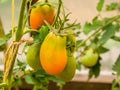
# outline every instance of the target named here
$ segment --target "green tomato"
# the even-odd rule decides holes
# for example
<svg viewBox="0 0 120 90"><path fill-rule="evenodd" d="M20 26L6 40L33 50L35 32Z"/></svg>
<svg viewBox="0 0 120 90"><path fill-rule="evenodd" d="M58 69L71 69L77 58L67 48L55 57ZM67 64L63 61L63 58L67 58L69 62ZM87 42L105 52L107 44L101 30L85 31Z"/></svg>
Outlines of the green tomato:
<svg viewBox="0 0 120 90"><path fill-rule="evenodd" d="M70 82L68 81L72 80L73 76L74 77L76 69L76 61L73 55L74 54L70 54L71 55L67 55L67 64L65 68L62 73L61 73L57 75L56 74L56 78L57 78L65 82ZM69 53L68 50L66 51Z"/></svg>
<svg viewBox="0 0 120 90"><path fill-rule="evenodd" d="M41 44L39 43L35 43L29 47L26 57L27 64L33 69L35 70L39 70L42 69L40 61L39 55Z"/></svg>
<svg viewBox="0 0 120 90"><path fill-rule="evenodd" d="M80 61L84 66L89 67L93 67L95 64L96 66L96 64L98 60L98 53L96 52L91 48L90 48L83 53L85 54L80 56Z"/></svg>

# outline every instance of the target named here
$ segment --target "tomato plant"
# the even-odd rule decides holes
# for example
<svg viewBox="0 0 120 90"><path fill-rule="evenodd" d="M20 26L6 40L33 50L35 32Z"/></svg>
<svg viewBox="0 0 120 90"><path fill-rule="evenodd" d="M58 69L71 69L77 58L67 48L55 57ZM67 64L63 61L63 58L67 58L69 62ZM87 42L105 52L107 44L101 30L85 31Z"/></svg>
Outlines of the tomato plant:
<svg viewBox="0 0 120 90"><path fill-rule="evenodd" d="M120 29L120 15L116 14L115 16L107 17L102 16L102 12L104 5L104 0L100 0L97 5L96 9L98 13L92 20L91 22L87 22L82 26L75 21L73 23L69 21L69 17L70 13L66 13L66 9L64 7L62 0L58 0L58 4L48 0L41 0L37 2L32 5L33 0L22 0L22 4L21 4L19 21L17 27L13 27L10 32L0 39L0 47L6 44L9 40L11 43L7 48L5 56L4 73L2 77L3 78L2 82L0 86L3 90L9 90L13 87L20 86L22 82L21 80L23 77L28 84L33 84L35 90L41 89L42 90L46 90L48 87L50 79L62 88L65 83L70 81L75 76L76 70L81 70L83 64L89 70L88 75L88 79L91 79L93 77L98 77L100 73L102 65L100 61L104 58L100 55L107 53L110 49L104 45L110 40L120 43L120 35L119 37ZM114 75L118 77L113 79L112 90L120 89L120 82L119 78L120 74L120 54L112 68ZM106 7L106 12L115 11L119 11L119 4L115 1ZM17 56L19 52L19 48L21 44L25 45L23 48L22 54L26 55L26 62L21 62ZM28 38L22 37L27 33L34 33ZM25 6L28 5L29 2L29 8L28 12L25 12ZM84 34L86 36L84 39L80 36ZM16 59L17 61L17 66L19 67L14 66ZM30 25L28 26L26 21L29 21ZM27 69L28 64L32 68ZM23 72L20 75L19 72ZM15 38L14 40L14 36L16 36Z"/></svg>

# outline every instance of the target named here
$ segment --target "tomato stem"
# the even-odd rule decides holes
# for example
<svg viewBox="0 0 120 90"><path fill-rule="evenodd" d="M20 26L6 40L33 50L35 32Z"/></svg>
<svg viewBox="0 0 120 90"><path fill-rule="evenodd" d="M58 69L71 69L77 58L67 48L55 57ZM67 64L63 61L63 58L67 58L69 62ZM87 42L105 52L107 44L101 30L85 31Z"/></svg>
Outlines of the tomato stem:
<svg viewBox="0 0 120 90"><path fill-rule="evenodd" d="M62 0L59 0L59 4L56 16L55 17L52 27L53 26L56 24L57 20L59 17L61 7L62 3Z"/></svg>
<svg viewBox="0 0 120 90"><path fill-rule="evenodd" d="M14 41L8 49L7 48L6 54L4 68L4 72L3 83L6 83L8 87L3 87L3 90L11 90L12 84L12 74L15 61L16 56L18 51L19 45L18 44L14 44ZM25 9L27 1L28 0L22 0L20 11L19 19L18 26L16 34L16 43L20 40L23 34L23 25L24 17Z"/></svg>
<svg viewBox="0 0 120 90"><path fill-rule="evenodd" d="M84 40L77 46L76 45L76 50L78 50L78 48L79 48L84 45L85 45L86 42L90 39L92 39L90 38L97 34L100 30L102 30L107 26L113 22L120 18L120 15L118 15L114 17L114 18L109 21L104 25L99 28L94 32L91 34Z"/></svg>
<svg viewBox="0 0 120 90"><path fill-rule="evenodd" d="M22 5L20 9L19 19L18 26L16 34L16 41L19 41L21 38L23 34L23 26L24 16L26 4L27 0L22 0Z"/></svg>

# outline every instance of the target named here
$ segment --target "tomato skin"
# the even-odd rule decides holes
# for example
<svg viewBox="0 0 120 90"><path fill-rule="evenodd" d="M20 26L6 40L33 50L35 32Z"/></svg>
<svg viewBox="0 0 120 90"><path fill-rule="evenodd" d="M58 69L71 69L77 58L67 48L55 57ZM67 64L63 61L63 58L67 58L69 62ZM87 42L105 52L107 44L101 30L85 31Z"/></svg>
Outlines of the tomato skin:
<svg viewBox="0 0 120 90"><path fill-rule="evenodd" d="M73 76L74 77L76 69L76 63L75 59L73 55L71 55L69 56L68 54L67 59L67 64L63 72L58 75L54 75L57 76L55 77L65 82L70 82L68 81L72 80Z"/></svg>
<svg viewBox="0 0 120 90"><path fill-rule="evenodd" d="M42 69L39 58L39 53L40 43L35 43L29 47L28 50L27 54L26 55L26 59L27 63L31 68L35 70L39 70Z"/></svg>
<svg viewBox="0 0 120 90"><path fill-rule="evenodd" d="M31 10L30 17L30 26L32 29L36 29L43 25L45 25L44 20L46 21L51 25L53 23L55 14L54 13L54 7L47 4L43 4L45 5L37 6Z"/></svg>
<svg viewBox="0 0 120 90"><path fill-rule="evenodd" d="M98 60L98 53L96 52L91 48L87 49L89 50L86 50L84 55L80 56L80 62L86 67L93 67L95 64L96 66L96 64Z"/></svg>
<svg viewBox="0 0 120 90"><path fill-rule="evenodd" d="M60 74L64 69L67 63L67 59L66 46L66 37L63 37L55 35L53 32L50 32L46 37L43 42L41 46L40 53L40 61L43 68L47 73L53 75Z"/></svg>

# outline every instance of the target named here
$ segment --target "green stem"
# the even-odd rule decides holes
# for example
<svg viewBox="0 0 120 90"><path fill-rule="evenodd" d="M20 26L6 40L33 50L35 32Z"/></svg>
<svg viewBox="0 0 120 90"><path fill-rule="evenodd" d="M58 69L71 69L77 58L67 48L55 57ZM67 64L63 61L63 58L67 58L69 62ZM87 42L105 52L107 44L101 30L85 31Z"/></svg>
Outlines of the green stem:
<svg viewBox="0 0 120 90"><path fill-rule="evenodd" d="M52 26L54 26L56 24L58 17L59 19L60 9L62 4L62 0L59 0L59 4L56 17L55 18Z"/></svg>
<svg viewBox="0 0 120 90"><path fill-rule="evenodd" d="M120 15L115 16L113 19L112 19L109 21L104 25L99 28L94 32L90 35L84 40L76 47L76 49L77 51L79 47L80 48L82 46L92 37L102 29L103 29L110 24L120 18Z"/></svg>
<svg viewBox="0 0 120 90"><path fill-rule="evenodd" d="M16 41L19 41L21 38L23 34L23 25L24 21L23 23L24 19L24 16L26 4L27 0L22 0L22 2L20 10L19 18L18 27L16 33Z"/></svg>
<svg viewBox="0 0 120 90"><path fill-rule="evenodd" d="M6 83L8 87L3 88L3 90L11 90L12 84L12 74L15 61L16 56L18 51L19 45L13 45L12 48L13 49L9 51L10 53L9 52L7 56L5 62L6 60L7 68L6 66L3 79L3 83ZM23 23L24 19L23 21L24 18L25 8L27 1L28 0L22 0L22 2L20 10L20 14L19 19L18 26L16 34L16 42L20 40L23 34ZM9 60L7 57L10 57Z"/></svg>

